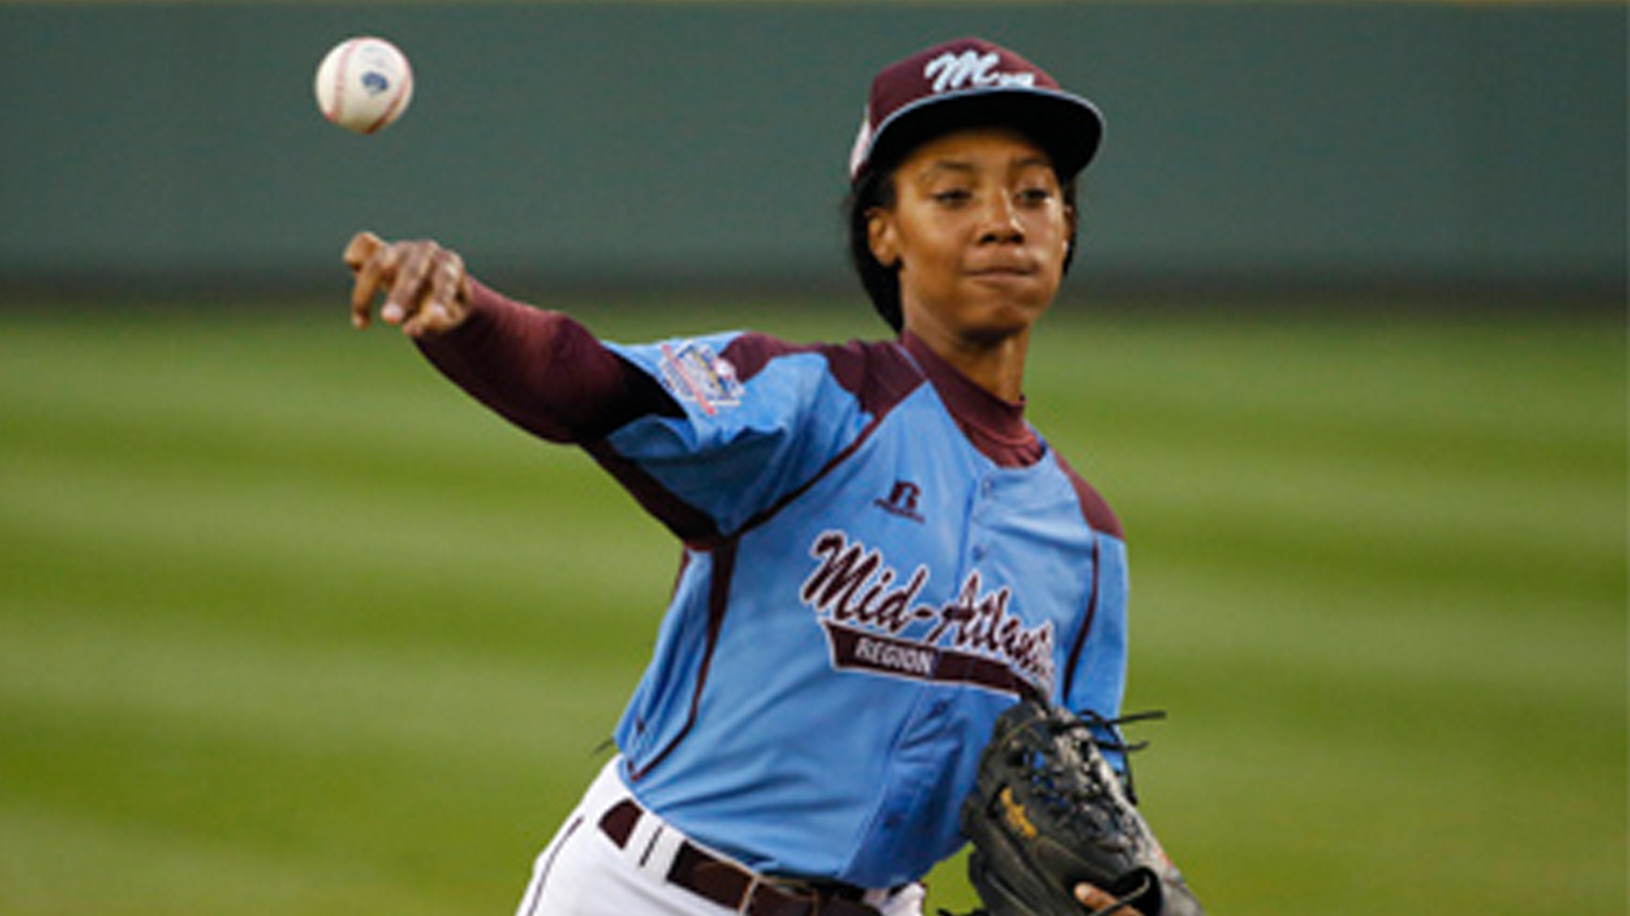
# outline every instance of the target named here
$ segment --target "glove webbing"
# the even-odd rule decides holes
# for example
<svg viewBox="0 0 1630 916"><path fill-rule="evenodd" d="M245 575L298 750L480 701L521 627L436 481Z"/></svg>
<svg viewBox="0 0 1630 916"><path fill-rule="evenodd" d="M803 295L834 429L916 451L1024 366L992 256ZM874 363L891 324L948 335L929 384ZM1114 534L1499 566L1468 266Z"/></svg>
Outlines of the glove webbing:
<svg viewBox="0 0 1630 916"><path fill-rule="evenodd" d="M1122 785L1128 797L1135 805L1137 801L1130 754L1147 749L1149 741L1126 742L1119 730L1120 726L1137 722L1163 720L1167 715L1164 710L1153 710L1126 714L1110 719L1090 711L1078 714L1079 721L1068 726L1057 728L1059 732L1087 730L1086 739L1101 748L1122 753L1125 767L1122 777ZM1110 738L1102 741L1091 731L1095 726Z"/></svg>

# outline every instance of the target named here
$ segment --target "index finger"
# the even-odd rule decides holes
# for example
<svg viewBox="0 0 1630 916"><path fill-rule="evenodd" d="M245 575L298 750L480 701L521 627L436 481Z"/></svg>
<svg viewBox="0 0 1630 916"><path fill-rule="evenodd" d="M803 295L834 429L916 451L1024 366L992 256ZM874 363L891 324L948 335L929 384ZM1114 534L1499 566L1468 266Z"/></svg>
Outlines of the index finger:
<svg viewBox="0 0 1630 916"><path fill-rule="evenodd" d="M378 236L370 231L362 231L355 234L348 243L344 251L343 258L348 267L354 270L362 266L380 248L384 246L384 241Z"/></svg>
<svg viewBox="0 0 1630 916"><path fill-rule="evenodd" d="M371 233L359 233L347 247L346 258L355 274L351 296L351 315L353 327L364 330L371 324L373 301L381 286L395 270L395 249Z"/></svg>

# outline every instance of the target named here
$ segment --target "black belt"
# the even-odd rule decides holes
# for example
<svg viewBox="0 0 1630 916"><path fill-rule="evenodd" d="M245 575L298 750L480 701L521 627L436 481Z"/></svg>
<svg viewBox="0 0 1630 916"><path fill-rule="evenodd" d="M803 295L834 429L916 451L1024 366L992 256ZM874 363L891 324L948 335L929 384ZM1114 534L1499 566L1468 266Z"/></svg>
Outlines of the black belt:
<svg viewBox="0 0 1630 916"><path fill-rule="evenodd" d="M722 859L686 840L680 844L666 877L668 881L745 916L880 916L879 911L859 901L860 889L847 886L813 886L806 891L781 887L732 862ZM637 824L647 814L633 799L623 799L604 814L600 821L600 829L619 849L625 848Z"/></svg>

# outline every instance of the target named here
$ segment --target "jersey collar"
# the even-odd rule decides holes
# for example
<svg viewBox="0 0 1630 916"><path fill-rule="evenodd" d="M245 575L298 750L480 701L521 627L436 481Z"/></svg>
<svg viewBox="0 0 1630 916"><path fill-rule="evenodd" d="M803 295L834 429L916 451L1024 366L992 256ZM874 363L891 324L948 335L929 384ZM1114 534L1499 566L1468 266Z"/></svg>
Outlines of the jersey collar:
<svg viewBox="0 0 1630 916"><path fill-rule="evenodd" d="M1014 402L1000 398L976 384L936 353L915 334L905 330L901 338L901 345L927 377L971 443L996 464L1006 467L1029 466L1040 460L1045 452L1045 446L1024 418L1025 401Z"/></svg>

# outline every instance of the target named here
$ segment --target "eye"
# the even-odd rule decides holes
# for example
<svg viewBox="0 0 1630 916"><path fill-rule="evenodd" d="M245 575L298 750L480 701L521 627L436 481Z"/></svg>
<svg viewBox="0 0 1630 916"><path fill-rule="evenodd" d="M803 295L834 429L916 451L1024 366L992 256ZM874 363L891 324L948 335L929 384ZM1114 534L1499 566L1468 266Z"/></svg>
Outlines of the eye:
<svg viewBox="0 0 1630 916"><path fill-rule="evenodd" d="M961 206L972 199L972 193L966 189L952 188L934 192L930 197L934 202L942 206L952 207Z"/></svg>
<svg viewBox="0 0 1630 916"><path fill-rule="evenodd" d="M1053 199L1054 195L1052 188L1044 186L1038 186L1020 189L1017 197L1020 204L1029 207L1040 207Z"/></svg>

